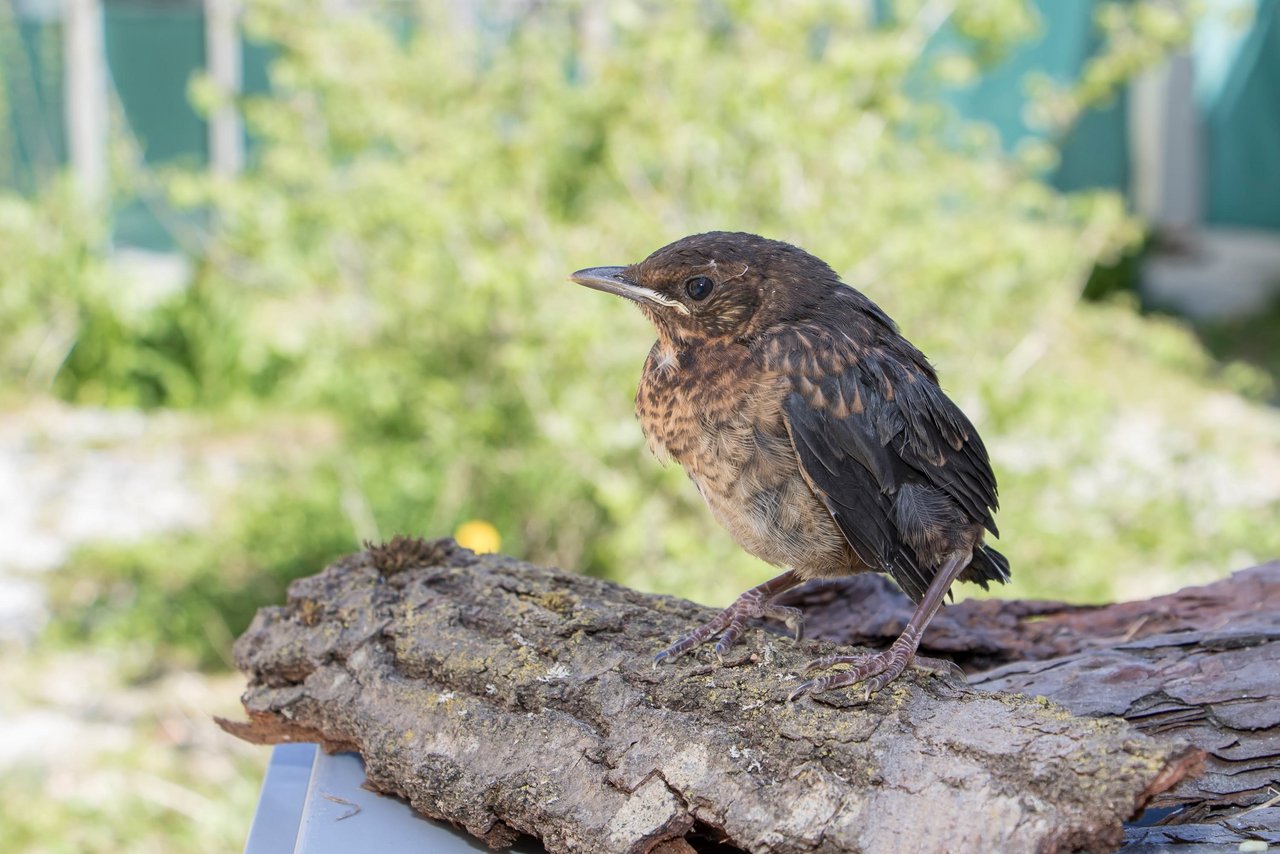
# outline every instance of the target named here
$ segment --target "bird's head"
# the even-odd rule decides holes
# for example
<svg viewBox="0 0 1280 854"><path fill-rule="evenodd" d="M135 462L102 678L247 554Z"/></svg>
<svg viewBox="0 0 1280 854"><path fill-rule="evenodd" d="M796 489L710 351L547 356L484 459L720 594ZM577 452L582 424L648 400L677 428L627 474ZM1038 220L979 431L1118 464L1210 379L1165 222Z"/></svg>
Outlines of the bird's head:
<svg viewBox="0 0 1280 854"><path fill-rule="evenodd" d="M641 262L627 266L596 267L579 270L569 278L576 283L627 298L637 303L662 336L677 344L709 339L734 339L746 341L777 323L808 317L829 294L841 285L837 276L825 262L792 245L746 233L710 232L680 239L656 251Z"/></svg>

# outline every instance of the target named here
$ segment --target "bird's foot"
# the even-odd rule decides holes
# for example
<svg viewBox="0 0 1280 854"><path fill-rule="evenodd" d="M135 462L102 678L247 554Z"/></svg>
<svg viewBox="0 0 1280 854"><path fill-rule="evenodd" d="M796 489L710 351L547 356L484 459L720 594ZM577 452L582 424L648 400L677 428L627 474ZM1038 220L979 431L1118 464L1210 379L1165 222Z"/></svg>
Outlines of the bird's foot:
<svg viewBox="0 0 1280 854"><path fill-rule="evenodd" d="M868 680L865 685L865 700L889 684L901 675L914 657L916 645L904 636L897 639L888 650L872 654L846 655L834 655L812 661L806 666L806 671L843 664L852 666L848 669L807 681L796 687L788 698L788 702L806 693L818 693Z"/></svg>
<svg viewBox="0 0 1280 854"><path fill-rule="evenodd" d="M703 643L720 633L720 637L715 646L715 654L721 659L742 633L750 619L767 617L781 620L793 631L797 640L801 639L803 632L802 610L797 607L778 605L769 601L774 591L767 589L768 583L744 593L727 608L706 624L682 636L667 648L656 655L654 661L655 666L675 658Z"/></svg>

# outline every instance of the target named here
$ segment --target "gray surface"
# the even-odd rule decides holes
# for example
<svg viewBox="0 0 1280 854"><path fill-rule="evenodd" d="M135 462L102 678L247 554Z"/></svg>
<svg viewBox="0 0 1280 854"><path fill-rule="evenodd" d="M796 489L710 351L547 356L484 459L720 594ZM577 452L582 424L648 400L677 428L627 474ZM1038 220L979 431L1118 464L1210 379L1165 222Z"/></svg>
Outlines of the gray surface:
<svg viewBox="0 0 1280 854"><path fill-rule="evenodd" d="M265 777L258 805L245 847L246 854L272 854L294 850L298 829L317 748L310 744L289 744L275 747Z"/></svg>
<svg viewBox="0 0 1280 854"><path fill-rule="evenodd" d="M448 825L419 816L403 800L382 796L361 788L366 776L360 756L351 752L329 756L308 743L275 746L244 854L278 854L291 851L301 854L334 854L353 851L404 852L430 852L434 854L465 854L491 850L480 841ZM544 850L533 840L522 840L510 850L522 854L535 854Z"/></svg>

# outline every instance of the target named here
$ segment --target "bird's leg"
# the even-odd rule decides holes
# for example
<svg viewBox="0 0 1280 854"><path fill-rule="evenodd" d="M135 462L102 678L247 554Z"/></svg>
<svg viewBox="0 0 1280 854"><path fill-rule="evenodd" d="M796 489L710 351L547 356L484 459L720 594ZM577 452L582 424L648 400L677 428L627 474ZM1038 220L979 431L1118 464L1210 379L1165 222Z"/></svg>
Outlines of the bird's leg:
<svg viewBox="0 0 1280 854"><path fill-rule="evenodd" d="M682 636L655 657L655 665L679 656L706 641L718 633L722 633L715 649L717 656L723 656L741 634L750 618L771 617L783 620L795 633L798 640L802 634L801 609L794 607L775 604L770 600L803 581L793 571L789 570L743 593L727 608L708 623Z"/></svg>
<svg viewBox="0 0 1280 854"><path fill-rule="evenodd" d="M925 594L901 634L891 645L889 649L878 653L842 656L830 656L810 662L806 670L842 664L853 665L850 669L807 681L798 686L788 698L789 702L804 693L816 693L853 684L866 679L866 699L895 680L913 659L925 629L940 607L950 586L970 562L971 552L952 552L930 583Z"/></svg>

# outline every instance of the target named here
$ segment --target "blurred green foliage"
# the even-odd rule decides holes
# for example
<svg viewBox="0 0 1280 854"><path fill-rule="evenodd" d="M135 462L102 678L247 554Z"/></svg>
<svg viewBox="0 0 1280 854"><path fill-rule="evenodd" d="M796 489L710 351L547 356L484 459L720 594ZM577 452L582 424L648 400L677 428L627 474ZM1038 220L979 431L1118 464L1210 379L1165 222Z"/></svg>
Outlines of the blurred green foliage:
<svg viewBox="0 0 1280 854"><path fill-rule="evenodd" d="M1239 366L1223 371L1177 323L1140 318L1126 303L1082 304L1079 294L1095 265L1117 261L1143 234L1115 194L1060 195L1039 179L1056 154L1043 144L1006 155L991 130L953 117L930 94L956 76L953 56L920 81L919 55L951 6L900 1L878 22L867 3L542 4L505 19L502 4L481 4L471 24L433 3L387 5L383 14L338 16L315 0L253 0L246 9L249 32L276 47L272 94L239 102L255 140L253 168L235 179L175 170L163 176L173 203L208 212L210 225L189 286L143 308L130 307L127 283L107 290L93 230L56 229L66 212L59 195L27 209L9 199L0 216L30 218L3 248L37 278L5 278L4 294L22 303L13 328L24 331L50 298L73 314L53 388L72 402L196 408L250 422L292 412L328 418L341 429L341 443L318 447L305 464L264 466L214 530L135 548L82 552L61 588L64 638L159 640L216 663L256 605L278 599L283 583L369 535L450 533L463 519L486 518L502 532L505 551L661 591L722 603L767 573L719 531L679 471L647 460L630 401L652 333L626 305L564 282L574 268L633 261L678 236L709 229L747 230L795 242L816 253L885 308L938 365L945 386L983 430L1002 486L1001 545L1015 568L1012 595L1092 600L1207 577L1280 552L1279 490L1240 485L1275 455L1278 417L1240 396L1260 391L1259 375ZM1039 105L1058 121L1076 116L1187 32L1162 3L1134 2L1105 7L1102 50L1081 81L1044 92ZM979 63L1035 31L1035 15L1019 0L959 0L953 22L972 42ZM6 377L29 388L52 378L33 345L12 338L0 345ZM191 88L205 109L225 99L208 79Z"/></svg>
<svg viewBox="0 0 1280 854"><path fill-rule="evenodd" d="M122 675L132 680L146 679L174 663L209 669L234 667L229 654L232 639L247 626L259 606L283 601L287 580L314 572L334 556L354 549L351 527L334 518L340 490L336 473L320 466L281 474L246 491L221 531L184 533L136 545L94 545L79 550L70 567L51 578L51 596L59 605L59 617L49 626L48 639L71 645L90 642L130 648L137 654L124 658L141 668Z"/></svg>
<svg viewBox="0 0 1280 854"><path fill-rule="evenodd" d="M1258 368L1273 381L1259 381L1256 374L1248 380L1254 383L1256 395L1260 397L1268 395L1272 405L1280 405L1280 390L1273 380L1280 376L1280 298L1276 298L1263 309L1242 317L1200 324L1198 332L1212 354L1220 359Z"/></svg>
<svg viewBox="0 0 1280 854"><path fill-rule="evenodd" d="M85 326L111 321L117 314L111 302L107 271L99 250L103 236L102 227L78 201L73 186L63 179L50 186L35 201L0 191L0 258L5 259L0 271L0 378L6 391L12 394L46 389L58 373Z"/></svg>

